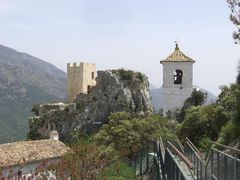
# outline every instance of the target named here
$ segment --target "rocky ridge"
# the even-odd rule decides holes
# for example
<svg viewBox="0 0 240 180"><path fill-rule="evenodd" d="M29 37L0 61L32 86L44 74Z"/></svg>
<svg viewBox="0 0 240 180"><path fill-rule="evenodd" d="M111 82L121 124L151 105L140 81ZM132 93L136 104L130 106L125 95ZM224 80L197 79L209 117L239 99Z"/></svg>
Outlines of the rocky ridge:
<svg viewBox="0 0 240 180"><path fill-rule="evenodd" d="M60 101L66 97L66 73L65 73L54 66L38 58L32 56L25 53L19 52L13 49L0 45L0 143L8 142L26 139L26 135L28 131L28 126L27 117L31 116L31 109L33 104Z"/></svg>
<svg viewBox="0 0 240 180"><path fill-rule="evenodd" d="M59 132L61 140L65 142L71 141L74 135L79 132L94 132L105 123L107 123L109 114L114 112L118 112L122 111L138 113L144 116L152 113L153 109L151 103L151 99L149 91L149 83L147 78L144 74L127 70L119 69L121 70L116 70L98 71L97 84L96 86L92 88L89 94L79 94L74 103L66 104L55 104L55 106L47 105L43 105L35 106L34 111L36 116L30 119L29 123L30 127L29 138L34 139L39 139L49 137L49 130L55 129Z"/></svg>

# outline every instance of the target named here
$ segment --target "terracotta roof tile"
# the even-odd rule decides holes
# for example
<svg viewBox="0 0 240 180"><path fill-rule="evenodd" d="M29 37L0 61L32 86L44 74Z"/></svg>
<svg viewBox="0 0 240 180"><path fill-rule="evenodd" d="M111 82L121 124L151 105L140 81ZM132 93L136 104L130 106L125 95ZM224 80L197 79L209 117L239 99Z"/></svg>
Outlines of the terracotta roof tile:
<svg viewBox="0 0 240 180"><path fill-rule="evenodd" d="M159 61L162 62L166 62L170 61L177 62L190 62L188 61L192 62L196 62L194 60L190 58L180 51L178 46L176 43L176 47L173 53L168 56L165 60Z"/></svg>
<svg viewBox="0 0 240 180"><path fill-rule="evenodd" d="M15 142L13 143L0 144L0 167L4 167L16 165L21 164L38 161L46 159L54 158L62 156L71 150L63 143L58 140L52 140L48 139L46 140L26 141Z"/></svg>

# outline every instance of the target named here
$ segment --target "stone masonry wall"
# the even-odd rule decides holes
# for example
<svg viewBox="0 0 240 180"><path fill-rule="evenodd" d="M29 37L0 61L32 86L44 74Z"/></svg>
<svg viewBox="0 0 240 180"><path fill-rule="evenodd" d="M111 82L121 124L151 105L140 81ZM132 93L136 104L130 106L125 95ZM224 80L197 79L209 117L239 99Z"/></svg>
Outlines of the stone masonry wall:
<svg viewBox="0 0 240 180"><path fill-rule="evenodd" d="M108 122L108 117L111 113L124 111L139 114L143 116L147 116L153 112L149 90L149 83L147 78L143 73L120 69L118 70L98 71L98 75L96 79L97 83L95 87L92 88L88 94L79 93L74 101L75 102L64 106L61 103L57 109L54 105L54 110L49 106L41 106L36 107L34 112L37 115L29 120L29 124L30 130L27 136L32 139L39 139L46 138L49 134L49 130L58 130L60 140L66 142L70 142L77 132L82 132L91 133L96 131L103 125ZM40 110L42 113L38 113Z"/></svg>
<svg viewBox="0 0 240 180"><path fill-rule="evenodd" d="M73 101L79 93L82 93L87 94L89 89L97 84L96 83L95 79L96 77L96 65L94 64L81 62L80 64L74 63L72 64L68 63L67 66L67 76L68 74L67 81L68 100L69 102L73 102Z"/></svg>
<svg viewBox="0 0 240 180"><path fill-rule="evenodd" d="M192 80L193 82L193 62L163 62L163 86L164 104L163 114L166 115L167 110L174 111L178 108L180 109L183 105L185 100L189 97L190 97L193 89ZM174 84L174 71L178 69L179 69L181 70L183 74L182 79L182 84Z"/></svg>

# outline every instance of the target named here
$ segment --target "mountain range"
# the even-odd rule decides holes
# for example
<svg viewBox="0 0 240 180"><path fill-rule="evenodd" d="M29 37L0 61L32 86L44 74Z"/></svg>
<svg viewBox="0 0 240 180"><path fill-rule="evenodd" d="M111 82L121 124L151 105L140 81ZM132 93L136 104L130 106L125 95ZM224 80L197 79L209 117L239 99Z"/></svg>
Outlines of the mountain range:
<svg viewBox="0 0 240 180"><path fill-rule="evenodd" d="M28 123L28 117L32 115L31 110L33 105L43 103L64 101L66 98L66 73L52 65L38 58L25 53L19 52L13 49L0 45L0 144L2 143L26 139L26 135L29 130ZM163 98L162 88L156 88L150 85L150 93L152 97L152 104L156 111L163 106L162 96ZM208 97L209 101L216 100L215 96L208 92Z"/></svg>
<svg viewBox="0 0 240 180"><path fill-rule="evenodd" d="M27 138L26 137L28 130L28 117L31 116L31 109L33 104L44 103L48 102L61 101L66 97L66 74L54 66L40 59L27 54L19 52L7 47L0 45L0 143L14 141Z"/></svg>

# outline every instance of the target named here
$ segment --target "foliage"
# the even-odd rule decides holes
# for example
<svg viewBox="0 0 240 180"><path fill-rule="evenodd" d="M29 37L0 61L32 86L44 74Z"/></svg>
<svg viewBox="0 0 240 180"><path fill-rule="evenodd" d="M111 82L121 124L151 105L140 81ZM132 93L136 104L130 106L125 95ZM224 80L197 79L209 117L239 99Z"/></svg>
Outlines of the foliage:
<svg viewBox="0 0 240 180"><path fill-rule="evenodd" d="M227 0L228 5L231 10L230 19L233 24L237 27L237 31L234 31L233 34L233 39L237 41L235 41L236 45L238 42L240 45L240 0Z"/></svg>
<svg viewBox="0 0 240 180"><path fill-rule="evenodd" d="M236 97L239 90L239 88L237 84L230 84L230 86L224 85L226 86L221 86L220 88L221 92L218 97L218 99L216 103L217 105L221 105L224 109L230 113L233 113L235 111L237 104Z"/></svg>
<svg viewBox="0 0 240 180"><path fill-rule="evenodd" d="M208 138L210 137L204 136L200 139L198 146L199 146L199 147L202 151L207 152L211 146L212 144L210 139Z"/></svg>
<svg viewBox="0 0 240 180"><path fill-rule="evenodd" d="M233 121L229 121L226 125L222 127L220 136L218 140L219 143L223 144L227 144L227 145L235 140L240 137L240 126L236 126L234 122Z"/></svg>
<svg viewBox="0 0 240 180"><path fill-rule="evenodd" d="M139 72L135 72L131 70L119 69L117 70L112 70L112 72L119 75L121 80L129 80L138 79L141 81L139 82L144 82L144 76L143 74Z"/></svg>
<svg viewBox="0 0 240 180"><path fill-rule="evenodd" d="M72 148L73 152L68 154L57 163L56 164L52 164L48 169L53 172L55 172L57 179L68 179L69 176L72 179L91 179L92 177L96 177L98 172L102 169L101 165L105 165L110 162L111 162L111 157L104 158L100 158L98 148L94 144L90 144L85 142L81 142L72 146Z"/></svg>
<svg viewBox="0 0 240 180"><path fill-rule="evenodd" d="M37 116L39 116L39 104L36 104L32 106L32 110L31 111Z"/></svg>
<svg viewBox="0 0 240 180"><path fill-rule="evenodd" d="M85 135L82 140L75 144L71 145L72 152L65 156L58 162L45 168L55 174L57 179L62 180L70 178L74 180L83 179L135 179L134 171L123 162L119 157L115 151L108 150L108 148L102 146L100 147L96 145L91 137L90 138ZM44 169L40 170L44 172Z"/></svg>
<svg viewBox="0 0 240 180"><path fill-rule="evenodd" d="M184 106L190 106L188 105L192 106L196 106L201 105L205 102L206 97L207 99L207 94L199 90L195 89L194 88L193 92L192 92L190 97L186 99L185 103L187 104Z"/></svg>
<svg viewBox="0 0 240 180"><path fill-rule="evenodd" d="M128 179L132 180L136 179L134 170L131 168L119 158L118 152L114 151L110 148L105 146L97 146L93 140L93 138L83 133L80 141L76 142L70 146L71 150L68 154L64 156L59 160L54 162L52 161L45 161L38 165L36 169L33 169L32 174L27 178L25 174L20 174L17 172L21 172L21 167L18 169L13 169L9 168L7 173L2 171L0 167L0 179L55 179L62 180L68 179L77 180L82 179L86 180L91 179L103 180L114 179Z"/></svg>
<svg viewBox="0 0 240 180"><path fill-rule="evenodd" d="M187 135L194 143L200 145L198 146L204 149L205 136L206 137L212 140L217 140L221 143L228 144L236 139L240 136L240 85L237 83L226 86L220 86L221 91L215 104L205 106L201 106L186 108L184 120L181 124L178 129L178 134L180 139L184 139ZM184 106L187 107L188 103Z"/></svg>
<svg viewBox="0 0 240 180"><path fill-rule="evenodd" d="M240 127L240 85L238 85L238 89L236 93L236 108L233 119L235 125Z"/></svg>
<svg viewBox="0 0 240 180"><path fill-rule="evenodd" d="M134 172L134 170L127 165L127 164L122 161L117 161L104 169L97 178L99 180L131 180L135 180L136 178Z"/></svg>
<svg viewBox="0 0 240 180"><path fill-rule="evenodd" d="M204 106L194 106L187 110L186 115L178 130L178 134L181 139L183 139L187 137L195 144L199 144L199 142L202 138L206 136L212 140L216 140L217 139L219 135L219 131L223 125L225 125L230 119L230 118L226 112L223 107L214 105L208 105Z"/></svg>
<svg viewBox="0 0 240 180"><path fill-rule="evenodd" d="M174 138L173 131L173 126L165 119L161 117L156 115L147 117L139 117L134 114L123 112L117 112L119 113L114 113L110 115L109 119L110 119L108 124L104 125L96 135L95 138L98 144L109 146L109 145L113 147L124 157L129 157L135 153L142 148L147 141L161 137L166 138Z"/></svg>
<svg viewBox="0 0 240 180"><path fill-rule="evenodd" d="M199 90L195 89L194 88L193 92L192 92L190 97L186 99L183 106L180 111L176 111L175 114L176 114L175 117L178 122L182 122L184 119L186 114L186 110L193 106L196 106L204 104L206 97L207 99L207 94Z"/></svg>
<svg viewBox="0 0 240 180"><path fill-rule="evenodd" d="M223 144L228 144L235 140L235 139L239 138L240 134L240 87L238 77L239 79L239 74L237 78L237 83L230 86L230 88L225 87L225 89L224 89L227 95L224 96L226 100L222 102L227 105L226 106L227 111L228 110L231 115L231 120L223 127L222 127L220 136L218 141Z"/></svg>
<svg viewBox="0 0 240 180"><path fill-rule="evenodd" d="M144 82L144 75L142 73L138 72L137 74L137 78L140 79L141 82Z"/></svg>
<svg viewBox="0 0 240 180"><path fill-rule="evenodd" d="M132 80L134 76L134 72L130 70L120 69L116 70L112 70L112 72L119 75L122 81L123 80Z"/></svg>

